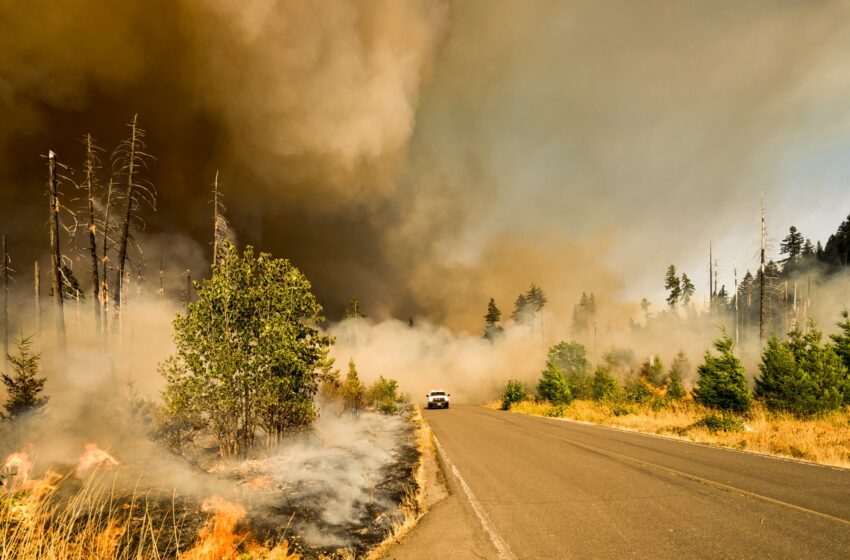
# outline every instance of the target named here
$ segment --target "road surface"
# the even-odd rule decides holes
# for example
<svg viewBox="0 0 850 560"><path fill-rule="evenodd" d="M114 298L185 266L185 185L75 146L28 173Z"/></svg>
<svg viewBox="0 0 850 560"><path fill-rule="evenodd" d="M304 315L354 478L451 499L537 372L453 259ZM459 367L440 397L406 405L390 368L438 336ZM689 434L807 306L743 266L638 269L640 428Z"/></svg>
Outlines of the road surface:
<svg viewBox="0 0 850 560"><path fill-rule="evenodd" d="M405 539L384 558L400 560L420 558L567 559L690 559L705 558L850 559L850 470L824 467L571 422L513 414L471 406L454 405L450 410L423 411L438 441L451 496L435 506Z"/></svg>

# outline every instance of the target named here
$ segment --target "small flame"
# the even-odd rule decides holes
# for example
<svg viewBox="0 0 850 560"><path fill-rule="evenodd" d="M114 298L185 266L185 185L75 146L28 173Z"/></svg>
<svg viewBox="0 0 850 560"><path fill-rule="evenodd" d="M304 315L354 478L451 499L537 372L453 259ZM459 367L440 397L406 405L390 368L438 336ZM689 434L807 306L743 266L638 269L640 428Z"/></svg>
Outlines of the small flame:
<svg viewBox="0 0 850 560"><path fill-rule="evenodd" d="M85 444L84 452L79 460L76 470L77 474L81 475L95 467L100 467L111 468L120 464L112 455L101 449L95 443Z"/></svg>
<svg viewBox="0 0 850 560"><path fill-rule="evenodd" d="M9 488L25 486L30 478L33 466L33 463L30 457L31 447L29 444L24 450L12 453L4 461L3 486Z"/></svg>
<svg viewBox="0 0 850 560"><path fill-rule="evenodd" d="M195 545L188 551L180 555L179 560L216 560L233 558L236 554L237 548L244 538L235 531L238 522L247 514L241 505L214 496L204 501L202 505L202 511L213 512L213 516L208 520L200 531Z"/></svg>

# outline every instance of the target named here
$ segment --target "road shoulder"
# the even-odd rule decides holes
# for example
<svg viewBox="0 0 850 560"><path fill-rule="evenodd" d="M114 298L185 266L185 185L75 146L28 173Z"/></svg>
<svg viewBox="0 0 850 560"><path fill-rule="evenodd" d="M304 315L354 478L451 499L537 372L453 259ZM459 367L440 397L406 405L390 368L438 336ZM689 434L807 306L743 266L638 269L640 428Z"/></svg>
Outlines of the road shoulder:
<svg viewBox="0 0 850 560"><path fill-rule="evenodd" d="M473 559L499 559L497 552L479 523L473 510L457 480L451 473L444 459L434 448L430 447L423 456L426 484L425 504L428 510L415 527L404 537L380 556L380 560L418 560L422 558L443 557L462 560Z"/></svg>

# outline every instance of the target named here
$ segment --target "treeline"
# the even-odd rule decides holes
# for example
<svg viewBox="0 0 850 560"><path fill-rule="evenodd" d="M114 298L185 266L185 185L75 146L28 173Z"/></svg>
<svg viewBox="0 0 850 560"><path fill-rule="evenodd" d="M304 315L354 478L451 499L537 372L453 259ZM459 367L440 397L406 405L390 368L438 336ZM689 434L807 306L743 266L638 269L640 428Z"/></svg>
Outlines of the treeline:
<svg viewBox="0 0 850 560"><path fill-rule="evenodd" d="M735 341L725 332L713 342L713 351L707 351L697 369L699 375L692 390L685 388L682 381L691 367L684 353L678 353L669 369L665 369L660 359L654 356L645 361L635 376L628 367L630 351L616 350L609 351L593 371L582 344L572 341L560 342L549 349L545 366L534 391L534 398L561 407L569 405L574 399L599 401L611 404L615 414L628 414L628 404L649 405L655 410L664 409L676 401L688 399L726 414L747 415L755 399L773 413L788 413L800 418L812 418L850 406L850 318L845 310L838 325L840 330L826 341L811 321L805 331L795 328L783 338L772 336L763 350L754 389L749 386L743 365L733 351ZM518 379L507 382L501 398L503 410L530 397L529 391ZM553 415L562 415L555 407ZM617 377L624 377L622 384Z"/></svg>
<svg viewBox="0 0 850 560"><path fill-rule="evenodd" d="M823 244L819 241L814 243L803 235L794 225L790 227L786 236L780 241L780 259L776 260L765 257L763 271L761 265L753 272L746 269L739 282L736 269L732 286L719 282L717 258L710 254L710 284L707 313L726 318L743 340L757 328L765 336L784 334L798 325L805 326L811 314L812 301L819 286L838 274L843 274L848 269L850 250L850 215ZM694 314L691 300L696 289L686 273L679 273L674 265L669 265L664 278L664 287L667 293L666 304L668 311L677 314L681 309ZM641 303L647 324L651 316L649 312L650 301L644 299Z"/></svg>
<svg viewBox="0 0 850 560"><path fill-rule="evenodd" d="M325 375L320 387L320 395L324 403L323 407L328 407L339 415L357 415L366 410L373 410L386 414L395 414L399 412L400 406L409 402L408 396L399 392L397 381L380 376L372 385L367 386L361 381L354 362L352 358L348 365L348 370L345 377L341 379L339 370L333 370Z"/></svg>

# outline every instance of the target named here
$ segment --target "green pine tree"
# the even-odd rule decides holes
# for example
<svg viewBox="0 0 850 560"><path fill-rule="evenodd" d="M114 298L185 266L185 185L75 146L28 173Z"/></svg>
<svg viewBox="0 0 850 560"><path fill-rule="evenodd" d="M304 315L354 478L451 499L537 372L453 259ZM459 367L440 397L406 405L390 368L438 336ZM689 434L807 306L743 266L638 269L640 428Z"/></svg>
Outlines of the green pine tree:
<svg viewBox="0 0 850 560"><path fill-rule="evenodd" d="M685 397L687 393L683 385L683 379L690 372L691 366L687 357L683 351L680 351L673 360L671 367L668 373L667 394L670 398L678 400Z"/></svg>
<svg viewBox="0 0 850 560"><path fill-rule="evenodd" d="M839 356L832 347L821 342L822 334L812 323L806 333L796 329L790 333L784 342L772 336L763 352L760 365L761 375L756 381L756 397L763 401L769 410L790 412L800 417L810 417L838 409L843 405L845 387L847 380L847 369Z"/></svg>
<svg viewBox="0 0 850 560"><path fill-rule="evenodd" d="M593 393L593 399L597 401L615 401L621 395L622 388L616 379L612 376L607 368L603 366L598 366L594 375L592 387Z"/></svg>
<svg viewBox="0 0 850 560"><path fill-rule="evenodd" d="M671 264L668 268L665 278L665 289L669 292L666 300L671 310L675 310L677 307L680 300L682 291L681 280L676 274L676 270L675 266Z"/></svg>
<svg viewBox="0 0 850 560"><path fill-rule="evenodd" d="M360 319L365 318L368 316L362 312L359 301L354 296L343 313L343 319Z"/></svg>
<svg viewBox="0 0 850 560"><path fill-rule="evenodd" d="M513 404L526 400L528 396L522 383L518 380L509 380L507 383L502 395L502 399L501 410L509 410Z"/></svg>
<svg viewBox="0 0 850 560"><path fill-rule="evenodd" d="M500 323L502 313L496 305L494 298L490 298L485 319L484 338L492 341L500 337L504 332L504 330Z"/></svg>
<svg viewBox="0 0 850 560"><path fill-rule="evenodd" d="M542 399L556 405L561 404L569 404L572 400L572 393L563 372L555 363L549 363L543 372L539 381L537 389L538 396Z"/></svg>
<svg viewBox="0 0 850 560"><path fill-rule="evenodd" d="M695 292L695 286L687 275L684 272L681 277L681 300L684 305L690 305L691 299Z"/></svg>
<svg viewBox="0 0 850 560"><path fill-rule="evenodd" d="M850 405L850 317L847 310L844 310L841 315L843 320L837 323L841 331L830 336L834 344L834 351L841 359L849 374L845 379L843 392L845 404Z"/></svg>
<svg viewBox="0 0 850 560"><path fill-rule="evenodd" d="M11 376L5 373L0 376L8 394L8 402L4 405L8 419L15 419L27 413L35 411L43 407L48 402L48 397L41 396L47 378L39 376L41 354L31 352L32 337L19 337L15 342L17 349L17 353L6 356L14 372Z"/></svg>
<svg viewBox="0 0 850 560"><path fill-rule="evenodd" d="M662 387L665 383L664 367L662 361L658 355L652 355L641 365L640 376L650 384L657 387Z"/></svg>
<svg viewBox="0 0 850 560"><path fill-rule="evenodd" d="M358 374L354 360L350 359L346 376L341 385L339 392L342 400L344 412L355 413L359 412L364 406L364 388Z"/></svg>
<svg viewBox="0 0 850 560"><path fill-rule="evenodd" d="M724 331L721 337L715 340L713 345L719 355L712 355L711 351L706 351L703 364L698 367L699 376L696 387L693 392L695 400L701 404L712 408L739 413L743 413L749 410L752 400L751 393L745 375L744 367L733 352L734 343L729 335Z"/></svg>

